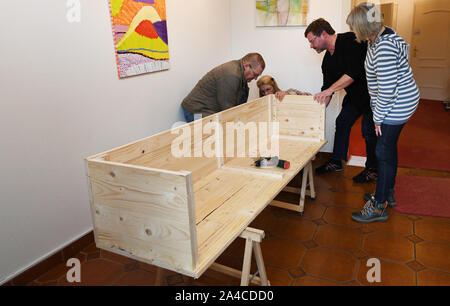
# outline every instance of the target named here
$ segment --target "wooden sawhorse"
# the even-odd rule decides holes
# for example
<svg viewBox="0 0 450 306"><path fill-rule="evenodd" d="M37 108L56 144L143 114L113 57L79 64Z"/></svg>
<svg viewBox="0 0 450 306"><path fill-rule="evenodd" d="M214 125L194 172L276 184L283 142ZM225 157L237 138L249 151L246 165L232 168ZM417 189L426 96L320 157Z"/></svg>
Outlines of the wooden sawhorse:
<svg viewBox="0 0 450 306"><path fill-rule="evenodd" d="M238 236L246 240L244 255L243 266L242 271L237 270L217 263L213 263L210 268L215 271L217 271L233 277L241 278L241 286L248 286L250 282L260 285L266 286L270 286L270 282L268 281L261 249L260 244L265 235L264 231L248 227ZM155 286L166 285L164 278L166 273L163 268L157 267L155 283ZM250 274L252 251L254 251L258 269L254 276ZM259 273L260 277L255 276Z"/></svg>
<svg viewBox="0 0 450 306"><path fill-rule="evenodd" d="M246 240L244 255L243 266L242 271L237 270L217 263L213 263L210 268L214 270L231 276L236 277L241 279L240 286L248 286L250 282L260 285L266 286L270 286L270 282L268 281L264 263L261 250L260 243L265 235L264 231L256 229L249 227L247 227L241 234L239 237ZM258 269L256 273L251 276L250 274L252 252L253 250L255 254L255 258L257 265ZM255 276L259 273L260 277Z"/></svg>
<svg viewBox="0 0 450 306"><path fill-rule="evenodd" d="M300 197L299 204L292 204L274 200L270 204L270 205L291 210L297 211L301 215L303 215L305 197L306 195L310 196L313 201L316 195L314 186L313 175L312 161L314 158L311 159L305 166L303 169L303 172L301 188L295 187L286 186L283 190L288 192L299 193ZM309 188L309 190L306 190L307 185Z"/></svg>

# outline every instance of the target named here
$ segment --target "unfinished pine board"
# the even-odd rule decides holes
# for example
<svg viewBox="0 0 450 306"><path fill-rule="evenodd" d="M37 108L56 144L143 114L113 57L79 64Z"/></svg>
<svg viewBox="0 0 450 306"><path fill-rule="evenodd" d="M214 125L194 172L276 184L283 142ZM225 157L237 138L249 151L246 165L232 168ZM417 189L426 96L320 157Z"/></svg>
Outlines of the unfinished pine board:
<svg viewBox="0 0 450 306"><path fill-rule="evenodd" d="M223 162L225 163L237 157L240 157L240 152L238 150L237 142L243 140L245 151L243 149L244 156L251 156L251 151L256 152L253 157L257 157L257 151L258 139L249 138L249 131L253 129L258 129L261 124L265 124L268 126L270 121L271 99L265 97L253 101L245 103L240 106L229 109L219 113L219 119L222 124L224 144L223 145ZM229 128L231 122L236 129L230 130ZM245 133L239 133L238 131L240 126ZM267 131L267 142L271 135ZM228 139L233 139L234 141L228 141Z"/></svg>
<svg viewBox="0 0 450 306"><path fill-rule="evenodd" d="M282 102L275 100L272 107L273 118L280 123L280 135L295 136L306 138L325 140L325 114L322 110L324 106L318 103L314 102L311 103L312 97L308 96L286 96Z"/></svg>
<svg viewBox="0 0 450 306"><path fill-rule="evenodd" d="M245 187L248 176L244 175L237 176L236 173L219 169L215 171L194 185L194 194L196 213L196 225L204 219L227 200L240 190Z"/></svg>
<svg viewBox="0 0 450 306"><path fill-rule="evenodd" d="M95 239L97 247L190 276L198 278L247 227L300 170L305 167L326 142L323 131L325 107L314 102L311 97L289 96L281 103L271 95L179 127L173 131L166 131L87 158L86 169L89 180L89 192ZM226 144L216 140L226 136L227 122L249 125L263 123L280 126L280 134L267 133L267 142L279 141L279 158L291 161L290 169L262 169L252 166L253 161L251 157L226 156ZM173 141L185 139L192 146L191 157L172 155ZM212 123L225 129L222 134L205 133L201 126ZM200 155L206 144L224 154L207 157ZM244 139L248 152L253 143L248 139ZM190 129L192 134L180 136L185 129ZM195 130L202 132L193 136Z"/></svg>
<svg viewBox="0 0 450 306"><path fill-rule="evenodd" d="M265 177L257 176L253 176L247 183L245 188L241 189L200 223L197 227L199 251L199 261L197 273L202 274L217 258L250 224L254 219L270 202L282 187L282 182L277 179L269 179Z"/></svg>
<svg viewBox="0 0 450 306"><path fill-rule="evenodd" d="M151 168L175 171L191 171L193 174L193 180L195 181L210 172L217 168L217 157L206 157L202 152L204 145L210 138L215 138L210 134L202 133L202 127L213 121L214 117L209 117L201 120L184 125L143 139L107 152L102 153L91 158L99 158L105 161L113 161L119 163L127 164ZM188 145L192 148L189 153L189 157L175 157L172 153L173 147L173 143L183 141L181 140L186 139ZM190 133L182 133L186 129ZM195 145L197 141L201 145ZM200 132L196 131L200 128ZM201 135L199 139L197 135Z"/></svg>
<svg viewBox="0 0 450 306"><path fill-rule="evenodd" d="M167 171L155 171L148 169L99 161L94 162L88 161L88 165L92 199L91 199L95 233L97 246L105 249L122 251L139 258L144 257L147 261L163 267L170 267L178 271L191 271L197 261L198 254L193 245L197 243L196 227L192 226L194 219L190 212L194 209L193 202L190 198L192 182L189 181L190 173L179 173Z"/></svg>

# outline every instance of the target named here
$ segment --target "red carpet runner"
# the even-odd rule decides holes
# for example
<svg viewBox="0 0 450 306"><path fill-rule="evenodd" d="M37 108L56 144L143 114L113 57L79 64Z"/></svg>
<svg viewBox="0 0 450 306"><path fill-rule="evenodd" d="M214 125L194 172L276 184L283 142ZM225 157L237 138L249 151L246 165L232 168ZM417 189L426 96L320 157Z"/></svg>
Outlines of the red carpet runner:
<svg viewBox="0 0 450 306"><path fill-rule="evenodd" d="M448 178L422 177L416 176L397 176L395 191L395 198L397 202L397 205L394 209L399 212L409 214L414 214L428 216L445 217L450 218L450 179Z"/></svg>

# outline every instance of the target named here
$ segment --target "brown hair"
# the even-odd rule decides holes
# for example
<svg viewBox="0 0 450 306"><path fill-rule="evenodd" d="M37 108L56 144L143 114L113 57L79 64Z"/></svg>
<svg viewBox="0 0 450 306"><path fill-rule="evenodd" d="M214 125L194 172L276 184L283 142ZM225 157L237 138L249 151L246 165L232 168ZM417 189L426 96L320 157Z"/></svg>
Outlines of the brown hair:
<svg viewBox="0 0 450 306"><path fill-rule="evenodd" d="M276 82L274 78L268 75L264 75L259 78L257 82L257 85L259 89L259 96L261 97L264 95L261 90L261 87L264 85L271 85L274 89L275 93L279 91L281 91Z"/></svg>
<svg viewBox="0 0 450 306"><path fill-rule="evenodd" d="M322 33L324 31L330 35L336 34L335 33L335 31L329 23L325 19L321 18L319 18L310 23L306 29L304 34L306 38L308 34L308 33L312 32L313 35L319 37Z"/></svg>

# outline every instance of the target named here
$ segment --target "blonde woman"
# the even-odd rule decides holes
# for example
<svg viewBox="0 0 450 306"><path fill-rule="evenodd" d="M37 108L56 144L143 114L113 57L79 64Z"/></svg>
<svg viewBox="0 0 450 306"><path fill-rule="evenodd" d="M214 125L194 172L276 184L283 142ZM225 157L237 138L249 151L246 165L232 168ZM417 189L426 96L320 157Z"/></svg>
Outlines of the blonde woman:
<svg viewBox="0 0 450 306"><path fill-rule="evenodd" d="M347 23L355 34L358 41L368 41L368 48L365 63L365 67L375 130L377 137L376 155L378 160L378 179L375 194L371 195L364 195L367 202L362 210L351 215L353 220L366 223L376 221L384 221L388 219L386 208L395 206L394 189L398 163L397 144L400 134L404 126L416 110L420 96L418 88L413 78L412 70L409 64L409 45L392 29L384 25L379 9L372 3L363 3L353 9L347 19Z"/></svg>
<svg viewBox="0 0 450 306"><path fill-rule="evenodd" d="M303 92L292 88L285 91L281 90L278 86L277 83L273 77L269 75L264 75L259 78L257 82L257 85L259 89L259 95L260 97L265 96L271 94L275 94L275 95L280 101L283 100L284 96L287 95L311 95L311 94L307 92Z"/></svg>

